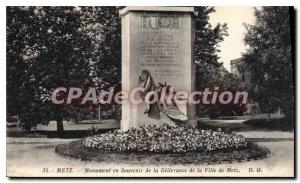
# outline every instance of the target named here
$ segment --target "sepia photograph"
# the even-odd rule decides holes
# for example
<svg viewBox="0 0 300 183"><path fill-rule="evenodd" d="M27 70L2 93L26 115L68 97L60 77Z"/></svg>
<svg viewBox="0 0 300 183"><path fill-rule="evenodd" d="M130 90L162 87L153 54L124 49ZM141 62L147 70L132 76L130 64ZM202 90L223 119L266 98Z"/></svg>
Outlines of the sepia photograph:
<svg viewBox="0 0 300 183"><path fill-rule="evenodd" d="M296 172L295 123L296 119L295 8L291 6L6 6L6 176L11 178L30 177L174 177L214 178L218 177L269 178L295 178Z"/></svg>

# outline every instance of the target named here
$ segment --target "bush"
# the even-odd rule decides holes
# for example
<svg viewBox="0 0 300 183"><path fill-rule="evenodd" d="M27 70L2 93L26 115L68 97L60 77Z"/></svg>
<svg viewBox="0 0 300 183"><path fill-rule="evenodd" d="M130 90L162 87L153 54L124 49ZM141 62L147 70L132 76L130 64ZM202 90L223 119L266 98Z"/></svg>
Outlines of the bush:
<svg viewBox="0 0 300 183"><path fill-rule="evenodd" d="M252 119L244 122L244 124L248 125L255 128L267 129L274 130L286 131L290 131L294 130L294 125L295 121L292 119L287 118L285 117L286 118L269 119L271 120L265 119Z"/></svg>
<svg viewBox="0 0 300 183"><path fill-rule="evenodd" d="M195 151L210 151L235 148L233 149L243 148L247 146L247 142L242 136L209 130L200 130L191 128L179 127L172 127L166 124L159 127L153 126L143 126L138 129L133 128L125 132L121 132L117 130L110 132L85 138L83 141L83 145L88 148L92 148L104 151L131 152L168 152L181 153Z"/></svg>

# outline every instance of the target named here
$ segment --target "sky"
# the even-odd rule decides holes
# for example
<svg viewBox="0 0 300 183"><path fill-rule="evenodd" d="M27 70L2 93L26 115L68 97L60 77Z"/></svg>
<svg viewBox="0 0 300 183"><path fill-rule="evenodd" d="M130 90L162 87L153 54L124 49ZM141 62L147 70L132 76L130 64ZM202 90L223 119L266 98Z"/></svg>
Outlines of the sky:
<svg viewBox="0 0 300 183"><path fill-rule="evenodd" d="M246 48L243 41L244 34L246 31L244 23L249 24L253 24L255 20L254 13L254 7L245 7L247 6L239 7L231 7L227 6L219 7L215 7L216 12L210 15L210 22L213 26L219 23L227 23L228 30L229 36L225 37L224 41L220 43L220 53L218 54L220 58L218 62L223 62L225 68L230 72L230 60L240 58L242 52L245 52Z"/></svg>

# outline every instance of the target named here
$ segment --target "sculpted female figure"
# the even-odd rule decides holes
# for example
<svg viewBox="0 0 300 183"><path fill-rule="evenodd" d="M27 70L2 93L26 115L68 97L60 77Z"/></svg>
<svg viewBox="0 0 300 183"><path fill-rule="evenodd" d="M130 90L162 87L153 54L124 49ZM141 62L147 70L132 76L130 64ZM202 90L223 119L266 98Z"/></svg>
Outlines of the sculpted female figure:
<svg viewBox="0 0 300 183"><path fill-rule="evenodd" d="M184 115L179 109L174 99L174 96L175 92L171 89L172 87L171 86L166 84L166 81L164 84L160 83L159 82L157 86L151 74L148 70L142 70L141 74L139 77L138 86L144 89L144 92L142 92L142 98L145 99L145 96L150 92L154 92L158 95L158 99L155 103L151 104L146 104L146 109L144 113L147 113L150 118L160 119L160 112L162 112L166 114L172 121L177 122L184 122L188 120L187 116ZM154 96L153 94L150 98L150 101L153 100Z"/></svg>

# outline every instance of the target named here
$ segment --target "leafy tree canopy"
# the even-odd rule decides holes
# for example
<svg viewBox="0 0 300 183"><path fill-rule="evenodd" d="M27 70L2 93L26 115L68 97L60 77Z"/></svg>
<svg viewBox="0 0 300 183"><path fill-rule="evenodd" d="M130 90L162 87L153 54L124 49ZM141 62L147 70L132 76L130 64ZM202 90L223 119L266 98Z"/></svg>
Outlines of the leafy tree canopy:
<svg viewBox="0 0 300 183"><path fill-rule="evenodd" d="M251 81L254 86L256 86L255 94L256 98L260 104L263 111L268 113L272 112L279 107L281 107L287 116L292 117L294 113L294 91L293 68L291 40L290 17L290 11L289 7L262 7L255 9L255 13L256 21L254 25L246 25L247 31L245 38L245 42L248 48L248 49L244 56L244 60L248 63L249 68L251 72Z"/></svg>

